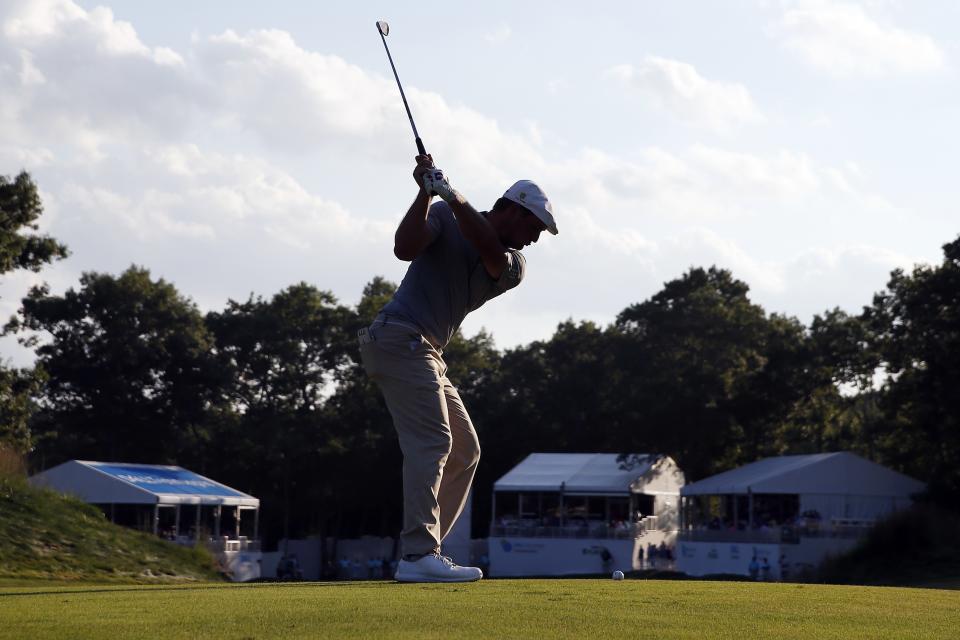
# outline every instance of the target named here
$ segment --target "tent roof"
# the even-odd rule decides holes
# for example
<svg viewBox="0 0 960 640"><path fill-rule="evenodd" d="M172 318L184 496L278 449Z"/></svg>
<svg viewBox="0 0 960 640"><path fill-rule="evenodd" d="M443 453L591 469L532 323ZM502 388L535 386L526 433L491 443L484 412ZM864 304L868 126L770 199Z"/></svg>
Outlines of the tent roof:
<svg viewBox="0 0 960 640"><path fill-rule="evenodd" d="M650 454L629 454L627 464L618 463L619 454L593 453L533 453L499 479L494 486L495 491L536 491L593 494L628 494L632 491L643 492L642 478L656 466L665 462L675 468L672 459Z"/></svg>
<svg viewBox="0 0 960 640"><path fill-rule="evenodd" d="M925 485L919 481L848 452L834 452L821 454L786 456L768 458L688 484L680 491L683 496L759 493L879 496L909 496L923 490Z"/></svg>
<svg viewBox="0 0 960 640"><path fill-rule="evenodd" d="M259 506L259 499L177 466L151 465L127 463L72 460L30 477L30 482L35 485L46 486L59 491L76 495L86 502L104 504L191 504Z"/></svg>

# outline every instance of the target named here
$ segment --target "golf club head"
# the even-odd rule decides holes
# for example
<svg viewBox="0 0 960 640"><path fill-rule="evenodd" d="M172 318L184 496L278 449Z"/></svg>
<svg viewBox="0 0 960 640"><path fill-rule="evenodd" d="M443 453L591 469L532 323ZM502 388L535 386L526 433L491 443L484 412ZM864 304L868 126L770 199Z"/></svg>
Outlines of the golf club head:
<svg viewBox="0 0 960 640"><path fill-rule="evenodd" d="M376 25L378 30L382 36L387 36L389 33L389 26L386 21L380 20L382 21L377 21Z"/></svg>

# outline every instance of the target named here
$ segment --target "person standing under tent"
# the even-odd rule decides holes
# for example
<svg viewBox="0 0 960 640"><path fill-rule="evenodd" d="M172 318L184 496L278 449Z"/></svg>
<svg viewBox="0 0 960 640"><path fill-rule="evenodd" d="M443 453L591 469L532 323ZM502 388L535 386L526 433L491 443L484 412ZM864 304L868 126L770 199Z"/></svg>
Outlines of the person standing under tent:
<svg viewBox="0 0 960 640"><path fill-rule="evenodd" d="M517 181L487 212L477 212L450 184L429 155L418 155L413 175L419 191L395 233L394 256L411 264L395 294L369 327L359 332L361 359L369 377L378 384L391 414L403 456L403 527L401 533L401 558L394 578L403 582L457 582L478 580L484 576L480 568L459 566L441 554L441 544L460 515L469 493L480 453L476 431L456 388L449 380L442 352L468 313L519 284L525 276L526 260L520 250L537 241L544 230L558 234L550 203L540 186L528 180ZM434 194L443 200L431 205Z"/></svg>

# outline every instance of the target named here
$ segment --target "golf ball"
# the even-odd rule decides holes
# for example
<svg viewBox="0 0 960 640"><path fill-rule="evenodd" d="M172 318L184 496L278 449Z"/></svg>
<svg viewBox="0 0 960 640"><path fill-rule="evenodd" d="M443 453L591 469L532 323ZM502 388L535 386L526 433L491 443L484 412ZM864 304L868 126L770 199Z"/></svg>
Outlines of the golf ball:
<svg viewBox="0 0 960 640"><path fill-rule="evenodd" d="M612 579L617 580L623 580L624 578L624 573L619 570L615 570L612 575Z"/></svg>

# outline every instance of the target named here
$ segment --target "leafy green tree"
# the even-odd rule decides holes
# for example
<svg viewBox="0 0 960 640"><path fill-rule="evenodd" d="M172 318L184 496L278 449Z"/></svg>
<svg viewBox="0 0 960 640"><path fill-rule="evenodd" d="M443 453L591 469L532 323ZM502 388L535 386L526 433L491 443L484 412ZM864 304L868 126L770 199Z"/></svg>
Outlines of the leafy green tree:
<svg viewBox="0 0 960 640"><path fill-rule="evenodd" d="M136 460L160 463L193 461L201 457L209 435L204 427L222 381L222 374L209 355L213 343L194 304L161 279L153 280L147 270L134 265L118 277L90 272L82 275L79 290L71 289L61 296L51 295L45 287L35 287L23 301L22 317L12 322L13 329L44 333L49 339L36 347L38 362L48 377L34 427L46 436L38 445L47 465L69 458Z"/></svg>
<svg viewBox="0 0 960 640"><path fill-rule="evenodd" d="M349 366L348 353L354 342L348 338L353 316L348 308L339 304L333 295L304 282L286 288L269 299L251 296L246 302L230 301L224 311L208 313L206 323L215 338L216 360L230 382L223 388L224 400L232 410L219 422L217 440L220 457L219 472L223 478L259 496L271 507L264 510L265 525L292 534L305 534L322 509L320 499L329 490L331 462L350 449L351 427L333 419L324 407L342 370Z"/></svg>
<svg viewBox="0 0 960 640"><path fill-rule="evenodd" d="M42 205L36 185L27 172L22 172L12 180L0 175L0 275L22 269L37 272L45 265L68 256L67 247L48 236L25 232L38 230L37 221L42 213ZM0 445L6 445L23 454L31 450L32 442L28 421L35 408L34 398L43 376L42 372L20 369L8 369L0 361Z"/></svg>
<svg viewBox="0 0 960 640"><path fill-rule="evenodd" d="M23 233L25 229L36 231L38 227L37 221L42 213L42 204L36 185L28 173L22 172L12 180L0 174L0 274L22 269L37 272L44 266L68 255L67 247L48 236L29 233Z"/></svg>
<svg viewBox="0 0 960 640"><path fill-rule="evenodd" d="M666 283L663 289L645 302L628 307L618 316L617 325L622 333L621 346L616 350L624 381L618 394L622 416L628 416L635 426L626 446L671 455L693 479L739 463L740 449L729 445L743 440L743 426L738 420L736 399L746 377L756 374L765 365L764 338L769 329L763 309L748 300L748 285L733 278L730 272L712 267L708 270L694 268L680 278Z"/></svg>
<svg viewBox="0 0 960 640"><path fill-rule="evenodd" d="M853 450L874 459L872 429L876 422L876 395L872 389L874 373L879 363L878 356L871 344L869 329L859 316L851 316L837 308L814 317L804 339L804 371L796 377L803 386L803 394L776 427L777 451L783 453L811 453L840 450Z"/></svg>
<svg viewBox="0 0 960 640"><path fill-rule="evenodd" d="M960 360L957 356L960 351L960 237L943 246L944 261L938 266L916 266L910 274L898 269L893 272L885 290L875 296L872 306L865 310L864 318L873 332L874 345L887 375L880 401L883 420L877 435L877 447L884 460L910 474L927 481L934 496L955 508L960 501Z"/></svg>
<svg viewBox="0 0 960 640"><path fill-rule="evenodd" d="M30 450L32 441L29 421L35 409L35 399L42 383L42 372L32 369L21 369L0 367L0 429L0 448L7 446L19 453L25 453Z"/></svg>

